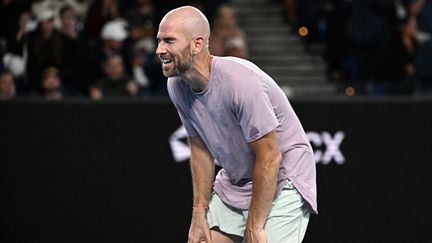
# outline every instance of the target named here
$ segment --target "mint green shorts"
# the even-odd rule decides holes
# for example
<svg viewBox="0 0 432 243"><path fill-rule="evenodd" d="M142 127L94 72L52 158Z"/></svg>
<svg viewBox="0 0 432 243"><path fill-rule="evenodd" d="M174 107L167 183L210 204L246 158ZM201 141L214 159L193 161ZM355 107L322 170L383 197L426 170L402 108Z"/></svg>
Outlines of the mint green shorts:
<svg viewBox="0 0 432 243"><path fill-rule="evenodd" d="M287 181L278 198L274 201L265 225L265 229L269 243L297 243L303 240L309 220L310 213L303 207L304 201L301 196L290 181ZM245 243L245 234L248 211L235 208L224 203L216 193L213 193L211 200L209 204L209 209L206 216L210 228L218 227L222 232L243 237Z"/></svg>

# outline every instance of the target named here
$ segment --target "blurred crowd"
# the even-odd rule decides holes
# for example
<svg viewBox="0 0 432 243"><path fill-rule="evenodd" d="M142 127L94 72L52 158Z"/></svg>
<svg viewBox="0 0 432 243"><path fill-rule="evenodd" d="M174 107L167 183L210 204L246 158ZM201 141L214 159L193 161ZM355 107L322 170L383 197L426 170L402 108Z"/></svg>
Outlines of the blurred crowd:
<svg viewBox="0 0 432 243"><path fill-rule="evenodd" d="M67 97L88 97L95 100L112 97L167 96L166 79L162 73L159 60L154 53L156 46L155 38L159 21L168 10L183 5L192 5L202 10L208 18L212 26L211 42L210 48L213 54L247 57L246 35L238 26L234 9L228 5L228 1L163 1L139 0L0 0L0 99L11 99L17 97L32 97L57 100Z"/></svg>
<svg viewBox="0 0 432 243"><path fill-rule="evenodd" d="M285 7L285 20L296 30L303 26L308 28L309 33L304 39L307 47L317 43L324 46L324 56L327 66L327 79L339 85L340 91L345 92L348 86L358 94L375 95L403 95L432 94L432 0L282 0Z"/></svg>
<svg viewBox="0 0 432 243"><path fill-rule="evenodd" d="M9 99L17 97L35 97L49 99L61 99L65 97L88 97L95 100L107 97L167 96L166 79L162 74L159 60L154 53L156 46L155 37L160 19L171 9L184 5L192 5L203 11L211 23L210 49L212 54L220 56L235 56L248 58L247 36L238 24L235 10L228 0L201 1L197 0L171 1L137 0L0 0L0 99ZM327 65L327 79L340 87L340 92L346 92L347 88L355 90L356 94L377 95L395 95L432 94L432 0L270 0L282 3L284 18L294 32L305 26L308 34L302 36L306 47L323 46L323 56Z"/></svg>

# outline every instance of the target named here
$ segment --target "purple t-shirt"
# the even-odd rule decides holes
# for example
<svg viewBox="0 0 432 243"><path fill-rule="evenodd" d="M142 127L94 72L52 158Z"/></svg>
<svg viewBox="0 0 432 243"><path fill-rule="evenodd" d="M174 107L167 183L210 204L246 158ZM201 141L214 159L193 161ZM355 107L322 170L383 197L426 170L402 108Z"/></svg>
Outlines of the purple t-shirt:
<svg viewBox="0 0 432 243"><path fill-rule="evenodd" d="M246 60L233 57L213 57L210 78L208 84L204 90L198 93L193 91L187 82L177 77L168 78L168 88L169 94L178 111L181 120L187 132L189 137L201 137L215 159L216 163L222 167L215 179L213 189L226 204L242 209L249 209L252 192L252 178L255 161L255 155L248 144L275 130L282 157L281 165L279 171L276 197L282 189L287 179L291 180L296 188L309 205L312 212L317 212L316 189L316 178L315 161L312 149L300 122L290 104L286 96L273 79L252 63Z"/></svg>

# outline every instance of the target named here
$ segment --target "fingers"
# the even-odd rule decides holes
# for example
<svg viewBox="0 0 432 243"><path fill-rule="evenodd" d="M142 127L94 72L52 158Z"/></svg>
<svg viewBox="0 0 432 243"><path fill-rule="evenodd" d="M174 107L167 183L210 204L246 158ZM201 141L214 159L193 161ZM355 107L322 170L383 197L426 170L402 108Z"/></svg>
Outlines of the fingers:
<svg viewBox="0 0 432 243"><path fill-rule="evenodd" d="M202 236L198 236L198 237L194 235L190 234L188 236L188 242L186 243L213 243L211 237L209 229L208 231L204 231Z"/></svg>
<svg viewBox="0 0 432 243"><path fill-rule="evenodd" d="M190 240L189 238L188 243L213 243L213 241L204 239L198 240L200 241L195 241L191 239Z"/></svg>
<svg viewBox="0 0 432 243"><path fill-rule="evenodd" d="M204 231L206 239L207 239L206 243L213 243L210 232L210 229L208 229Z"/></svg>

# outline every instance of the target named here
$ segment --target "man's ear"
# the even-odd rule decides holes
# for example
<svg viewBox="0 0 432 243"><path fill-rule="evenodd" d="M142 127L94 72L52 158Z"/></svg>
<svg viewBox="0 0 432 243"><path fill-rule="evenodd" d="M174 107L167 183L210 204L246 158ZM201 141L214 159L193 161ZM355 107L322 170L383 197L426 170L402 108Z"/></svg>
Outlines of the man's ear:
<svg viewBox="0 0 432 243"><path fill-rule="evenodd" d="M193 40L192 47L192 51L194 55L198 54L203 49L204 45L204 38L201 36L199 36Z"/></svg>

